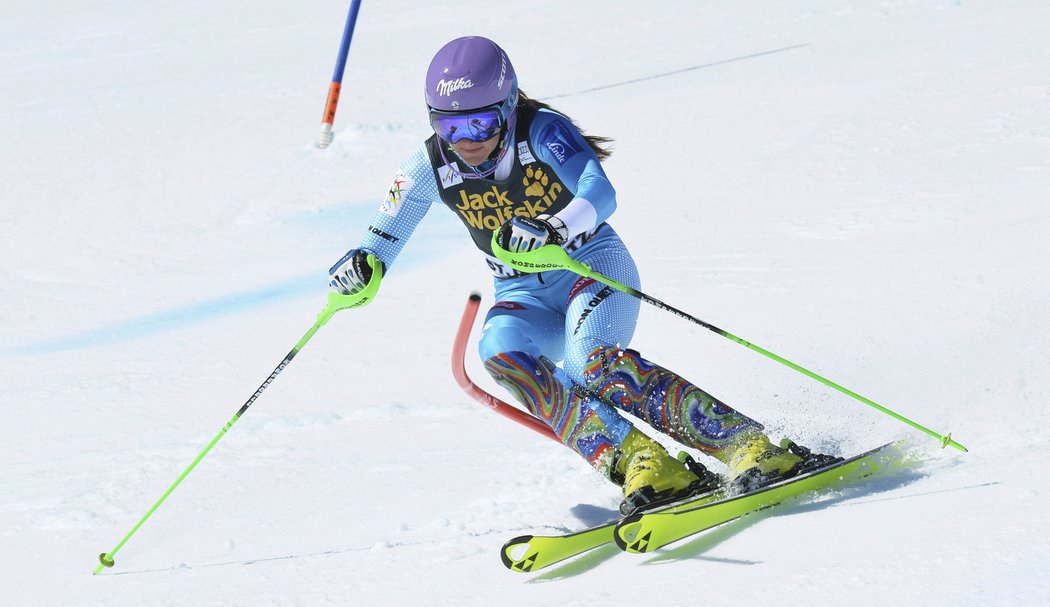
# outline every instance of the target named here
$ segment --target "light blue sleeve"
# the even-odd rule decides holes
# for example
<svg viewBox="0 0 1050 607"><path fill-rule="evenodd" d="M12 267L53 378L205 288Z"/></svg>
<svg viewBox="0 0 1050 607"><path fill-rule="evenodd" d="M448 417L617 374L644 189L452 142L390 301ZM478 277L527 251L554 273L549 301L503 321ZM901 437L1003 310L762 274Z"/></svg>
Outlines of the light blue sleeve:
<svg viewBox="0 0 1050 607"><path fill-rule="evenodd" d="M425 143L403 163L394 178L387 195L373 219L359 247L377 256L389 270L409 238L435 201L440 200L436 181Z"/></svg>
<svg viewBox="0 0 1050 607"><path fill-rule="evenodd" d="M576 198L586 200L593 208L595 219L592 229L608 219L616 209L616 194L597 157L577 128L564 116L548 110L539 110L530 128L530 141L535 155L554 169L560 180L572 190ZM579 216L578 208L573 215Z"/></svg>

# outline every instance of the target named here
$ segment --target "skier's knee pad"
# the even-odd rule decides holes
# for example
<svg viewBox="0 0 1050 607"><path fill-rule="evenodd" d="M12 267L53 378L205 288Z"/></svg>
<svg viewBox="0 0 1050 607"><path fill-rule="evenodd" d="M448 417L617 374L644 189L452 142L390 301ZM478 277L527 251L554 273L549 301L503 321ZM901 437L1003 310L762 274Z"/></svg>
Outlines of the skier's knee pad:
<svg viewBox="0 0 1050 607"><path fill-rule="evenodd" d="M647 363L636 350L605 345L596 347L589 353L583 375L588 389L595 391L610 378L618 367L629 364L634 368Z"/></svg>
<svg viewBox="0 0 1050 607"><path fill-rule="evenodd" d="M483 360L485 369L494 380L509 391L536 416L546 419L548 417L542 414L544 410L549 412L555 402L563 400L565 388L553 374L548 361L543 357L520 351L498 353Z"/></svg>
<svg viewBox="0 0 1050 607"><path fill-rule="evenodd" d="M549 374L550 369L542 363L543 357L534 355L530 353L521 351L509 351L496 353L484 359L483 363L487 372L498 382L502 384L507 381L519 380L528 383L535 383L540 375Z"/></svg>

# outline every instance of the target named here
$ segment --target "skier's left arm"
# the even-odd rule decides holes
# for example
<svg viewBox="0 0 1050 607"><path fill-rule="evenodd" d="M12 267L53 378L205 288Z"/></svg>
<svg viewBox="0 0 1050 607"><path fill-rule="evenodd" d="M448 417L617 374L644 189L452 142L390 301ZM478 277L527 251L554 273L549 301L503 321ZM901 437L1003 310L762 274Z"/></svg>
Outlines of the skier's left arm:
<svg viewBox="0 0 1050 607"><path fill-rule="evenodd" d="M544 110L537 113L530 129L530 141L537 158L552 167L561 181L574 193L574 197L566 207L554 215L565 227L567 242L579 235L591 232L608 219L616 209L616 194L596 155L577 128L565 117L554 112Z"/></svg>

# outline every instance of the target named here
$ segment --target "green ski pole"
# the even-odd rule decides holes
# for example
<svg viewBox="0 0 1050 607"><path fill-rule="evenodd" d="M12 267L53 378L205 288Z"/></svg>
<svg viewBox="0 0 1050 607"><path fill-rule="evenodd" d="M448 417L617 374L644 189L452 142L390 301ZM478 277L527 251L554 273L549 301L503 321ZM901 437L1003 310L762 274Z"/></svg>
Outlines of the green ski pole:
<svg viewBox="0 0 1050 607"><path fill-rule="evenodd" d="M571 258L565 250L556 245L547 245L527 253L513 253L499 246L494 232L491 247L496 257L513 268L520 271L532 273L553 270L566 270L597 281L692 322L778 362L892 417L940 441L943 448L950 446L960 451L967 452L967 448L951 438L951 434L942 435L793 362L663 302L627 285L617 282L592 269L587 265Z"/></svg>
<svg viewBox="0 0 1050 607"><path fill-rule="evenodd" d="M117 544L111 551L99 554L99 564L94 571L95 576L105 567L114 567L114 557L131 538L175 490L259 397L262 393L284 369L322 326L337 312L344 309L363 307L373 300L378 289L383 270L381 261L369 254L368 261L373 270L373 276L363 291L350 295L343 295L334 291L328 292L328 303L318 316L317 320L310 329L236 413L149 509L145 514Z"/></svg>

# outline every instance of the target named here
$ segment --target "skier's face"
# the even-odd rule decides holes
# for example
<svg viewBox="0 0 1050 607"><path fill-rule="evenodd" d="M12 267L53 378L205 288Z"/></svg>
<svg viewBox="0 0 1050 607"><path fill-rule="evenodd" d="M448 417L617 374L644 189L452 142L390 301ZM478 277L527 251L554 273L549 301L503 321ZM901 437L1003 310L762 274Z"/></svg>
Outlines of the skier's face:
<svg viewBox="0 0 1050 607"><path fill-rule="evenodd" d="M475 142L468 139L462 139L454 144L453 149L460 158L469 165L476 166L481 164L492 154L499 142L499 136L497 135L487 140L480 142Z"/></svg>

